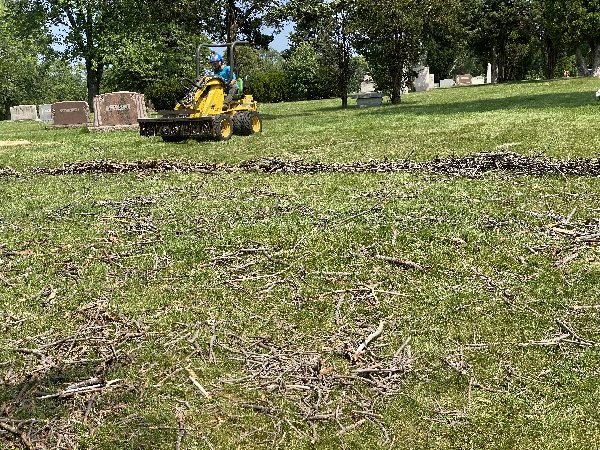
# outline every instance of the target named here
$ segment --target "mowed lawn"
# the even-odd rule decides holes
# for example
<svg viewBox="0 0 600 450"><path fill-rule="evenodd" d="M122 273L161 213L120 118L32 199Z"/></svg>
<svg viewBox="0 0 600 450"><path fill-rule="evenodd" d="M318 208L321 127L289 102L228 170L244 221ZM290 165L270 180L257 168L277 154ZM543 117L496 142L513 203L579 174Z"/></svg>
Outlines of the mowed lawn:
<svg viewBox="0 0 600 450"><path fill-rule="evenodd" d="M437 90L405 95L401 104L342 111L337 100L260 105L264 133L223 142L165 143L126 131L102 133L78 129L53 129L43 124L0 122L0 363L0 448L181 449L228 448L594 448L598 446L600 389L600 182L597 174L527 174L527 170L493 171L469 178L421 170L368 173L335 170L342 165L396 161L420 162L485 153L520 154L541 162L598 157L600 106L594 95L600 82L591 78ZM275 158L296 166L322 163L329 170L266 173L242 168ZM159 168L109 174L111 167L161 159ZM71 174L48 174L68 165L79 168Z"/></svg>

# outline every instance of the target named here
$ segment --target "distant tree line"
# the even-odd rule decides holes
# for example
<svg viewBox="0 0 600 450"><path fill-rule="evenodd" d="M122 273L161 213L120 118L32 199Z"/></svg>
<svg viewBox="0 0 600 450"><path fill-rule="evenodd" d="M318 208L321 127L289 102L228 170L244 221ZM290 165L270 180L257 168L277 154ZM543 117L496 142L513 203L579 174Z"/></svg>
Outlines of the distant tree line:
<svg viewBox="0 0 600 450"><path fill-rule="evenodd" d="M10 105L22 103L44 103L68 99L87 99L91 106L93 96L106 91L127 90L142 92L159 108L170 108L183 92L178 79L194 77L195 68L194 55L198 43L248 40L254 45L239 49L237 72L248 80L248 88L259 100L268 102L339 97L345 108L349 93L356 90L365 73L370 73L379 87L396 103L415 76L413 69L418 64L428 65L437 78L448 78L460 73L482 74L491 62L493 82L556 77L567 71L572 75L600 76L600 2L593 0L379 0L224 0L178 0L174 2L153 0L0 0L0 115L5 114ZM286 22L294 23L289 49L281 53L267 49L274 36L263 31L265 25L277 30Z"/></svg>

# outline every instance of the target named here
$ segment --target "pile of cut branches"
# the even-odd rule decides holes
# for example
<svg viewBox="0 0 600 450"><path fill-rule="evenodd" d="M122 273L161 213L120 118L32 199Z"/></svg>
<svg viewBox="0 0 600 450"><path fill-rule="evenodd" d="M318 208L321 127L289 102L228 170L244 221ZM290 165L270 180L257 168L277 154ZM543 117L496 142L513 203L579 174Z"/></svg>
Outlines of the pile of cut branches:
<svg viewBox="0 0 600 450"><path fill-rule="evenodd" d="M52 175L79 174L103 174L137 172L176 172L187 173L191 172L211 174L224 172L312 174L319 173L383 173L406 172L429 172L454 176L479 177L487 173L500 171L520 175L559 175L600 176L600 158L582 158L566 160L537 156L531 157L512 152L489 152L460 157L456 156L435 159L430 161L416 162L405 160L374 160L345 163L329 163L298 160L286 160L275 157L242 162L236 165L212 164L189 161L152 160L125 162L106 160L73 162L56 168L41 167L34 169L34 173Z"/></svg>
<svg viewBox="0 0 600 450"><path fill-rule="evenodd" d="M94 420L95 404L99 397L113 391L132 388L122 380L110 378L111 369L127 364L130 360L129 347L145 335L146 329L142 324L127 319L110 311L104 301L96 301L80 308L72 319L76 325L71 331L61 330L51 330L38 336L22 338L9 343L7 353L14 355L12 364L0 367L0 388L3 392L0 398L0 440L15 448L78 448L78 440L74 428L79 424ZM36 412L49 408L57 413L36 418Z"/></svg>

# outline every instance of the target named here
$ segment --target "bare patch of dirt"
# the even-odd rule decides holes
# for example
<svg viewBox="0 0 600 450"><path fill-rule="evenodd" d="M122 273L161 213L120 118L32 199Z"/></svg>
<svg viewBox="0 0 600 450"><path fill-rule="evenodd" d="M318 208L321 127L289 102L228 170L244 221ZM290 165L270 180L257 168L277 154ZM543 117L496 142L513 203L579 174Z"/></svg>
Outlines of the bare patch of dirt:
<svg viewBox="0 0 600 450"><path fill-rule="evenodd" d="M31 144L31 142L26 140L7 140L5 141L0 141L0 147L6 147L22 145L27 145Z"/></svg>

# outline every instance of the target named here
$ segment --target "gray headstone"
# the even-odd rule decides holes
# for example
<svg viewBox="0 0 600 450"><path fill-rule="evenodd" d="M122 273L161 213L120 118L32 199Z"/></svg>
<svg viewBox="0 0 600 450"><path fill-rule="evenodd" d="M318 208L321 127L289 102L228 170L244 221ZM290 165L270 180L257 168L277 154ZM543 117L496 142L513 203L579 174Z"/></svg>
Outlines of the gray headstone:
<svg viewBox="0 0 600 450"><path fill-rule="evenodd" d="M52 105L50 104L43 104L38 106L39 116L39 120L45 122L51 122L52 120Z"/></svg>
<svg viewBox="0 0 600 450"><path fill-rule="evenodd" d="M138 125L137 119L147 117L143 94L132 92L117 92L102 94L94 97L94 109L95 113L94 126L111 126Z"/></svg>
<svg viewBox="0 0 600 450"><path fill-rule="evenodd" d="M383 94L379 92L372 92L370 93L361 93L357 95L357 104L359 107L380 106L382 103Z"/></svg>
<svg viewBox="0 0 600 450"><path fill-rule="evenodd" d="M81 101L65 101L52 104L52 119L55 125L74 126L89 125L89 107L87 102Z"/></svg>
<svg viewBox="0 0 600 450"><path fill-rule="evenodd" d="M11 120L16 121L27 120L31 120L33 121L38 120L37 111L36 105L18 105L10 108L10 112Z"/></svg>

